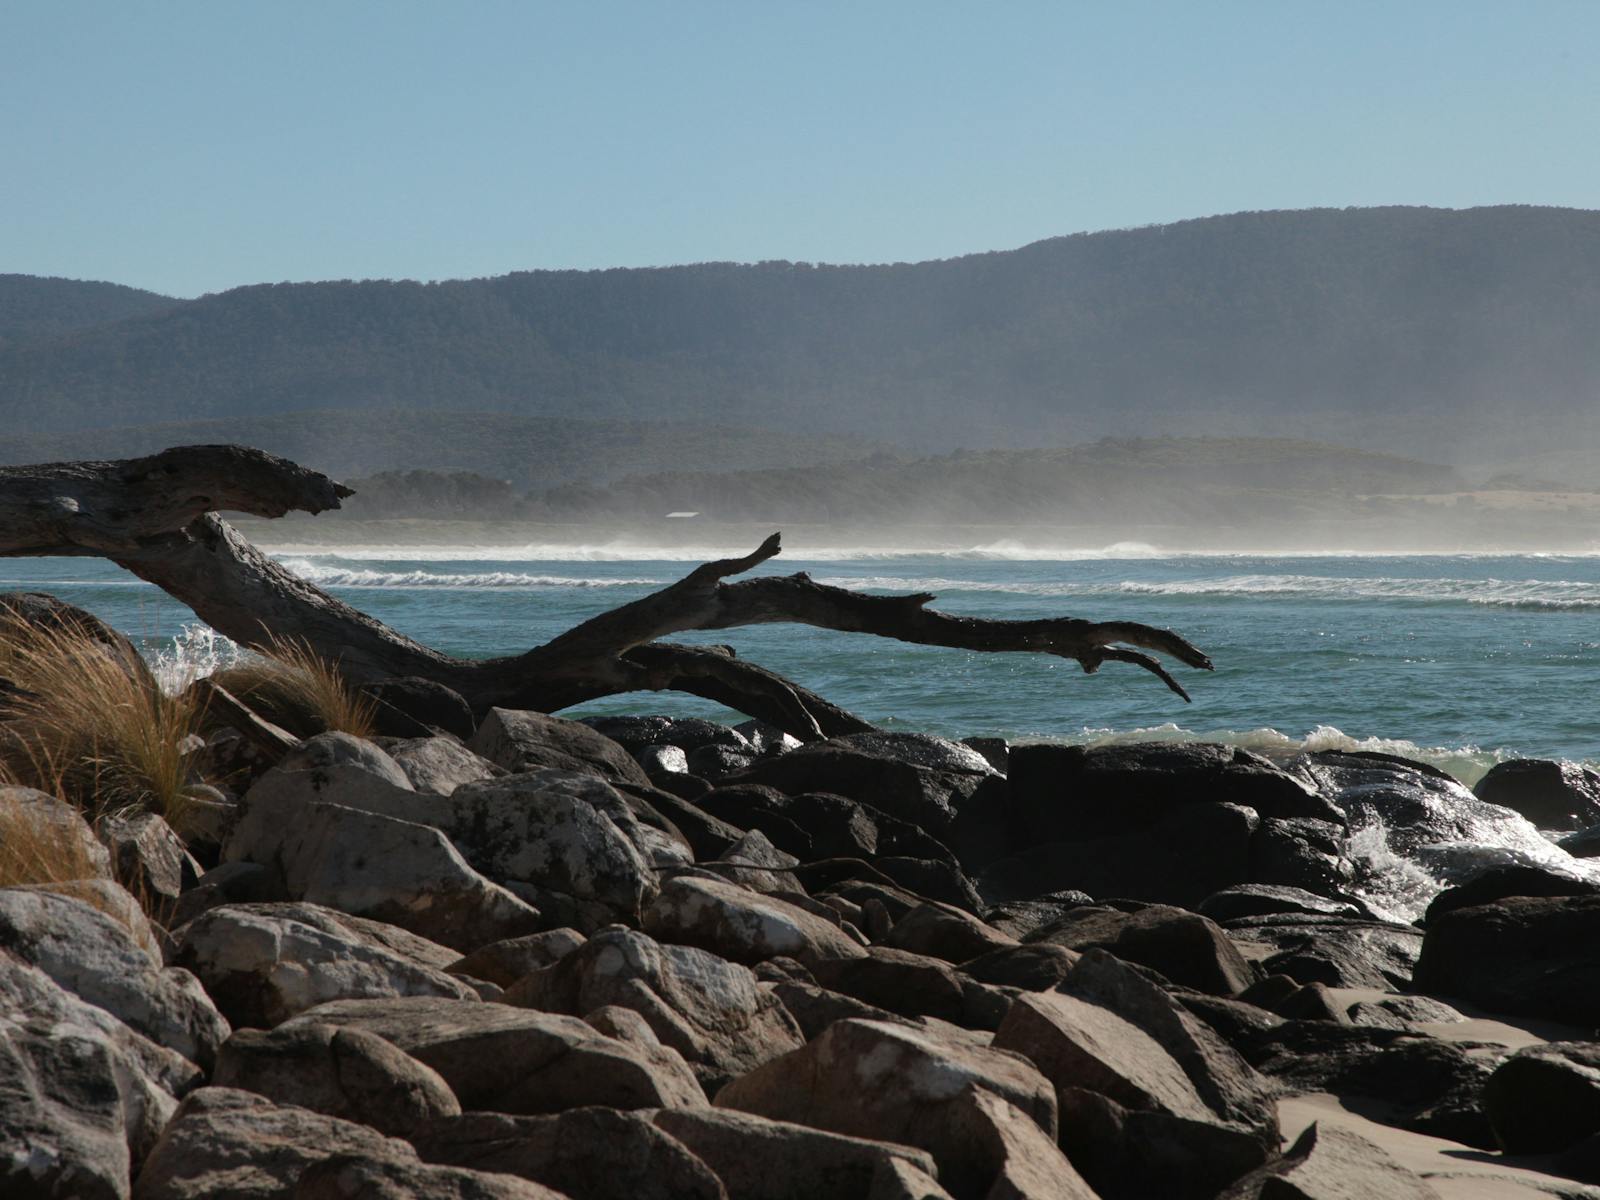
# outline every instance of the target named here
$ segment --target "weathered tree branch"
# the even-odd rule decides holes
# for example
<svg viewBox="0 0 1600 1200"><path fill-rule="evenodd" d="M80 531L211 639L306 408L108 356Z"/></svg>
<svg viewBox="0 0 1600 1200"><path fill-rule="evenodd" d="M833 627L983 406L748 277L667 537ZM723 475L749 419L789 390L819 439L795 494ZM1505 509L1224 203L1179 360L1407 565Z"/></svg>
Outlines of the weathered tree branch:
<svg viewBox="0 0 1600 1200"><path fill-rule="evenodd" d="M238 642L259 647L287 637L334 661L355 683L398 676L427 676L460 691L479 713L495 705L554 711L600 696L635 690L678 690L704 696L765 719L806 740L872 728L866 722L781 676L737 658L729 648L674 645L657 640L674 634L784 621L965 650L1045 653L1075 660L1090 674L1107 661L1129 662L1151 672L1187 701L1187 693L1148 650L1209 670L1208 656L1172 631L1132 622L1101 623L1071 618L1016 621L958 617L927 608L933 595L875 596L819 584L803 573L727 582L778 555L781 537L775 533L750 555L703 564L671 586L593 618L521 655L477 662L450 657L415 641L309 584L257 549L215 513L222 509L275 517L294 509L314 513L337 507L350 490L320 474L259 451L230 446L178 447L143 459L0 468L0 555L90 554L109 558L189 605L204 622Z"/></svg>

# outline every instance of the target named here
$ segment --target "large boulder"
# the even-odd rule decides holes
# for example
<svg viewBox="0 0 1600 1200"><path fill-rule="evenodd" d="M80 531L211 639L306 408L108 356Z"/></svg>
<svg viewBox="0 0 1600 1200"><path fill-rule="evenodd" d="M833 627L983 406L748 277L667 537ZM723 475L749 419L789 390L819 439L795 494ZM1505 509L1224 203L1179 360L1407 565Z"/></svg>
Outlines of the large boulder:
<svg viewBox="0 0 1600 1200"><path fill-rule="evenodd" d="M959 1153L949 1155L956 1163L942 1181L958 1195L984 1195L987 1200L1101 1200L1053 1140L1013 1105L974 1083L949 1110L949 1136L960 1148Z"/></svg>
<svg viewBox="0 0 1600 1200"><path fill-rule="evenodd" d="M449 950L394 928L311 904L245 904L213 908L179 930L176 963L193 971L234 1026L270 1027L309 1008L336 999L411 996L434 996L476 1002L476 991L441 968L457 957Z"/></svg>
<svg viewBox="0 0 1600 1200"><path fill-rule="evenodd" d="M1600 895L1559 898L1511 898L1449 912L1429 922L1412 980L1417 988L1443 997L1465 999L1492 1011L1559 1020L1587 1027L1600 1027Z"/></svg>
<svg viewBox="0 0 1600 1200"><path fill-rule="evenodd" d="M449 796L461 785L501 777L506 771L471 751L454 738L434 736L391 740L385 742L385 749L417 792Z"/></svg>
<svg viewBox="0 0 1600 1200"><path fill-rule="evenodd" d="M1029 943L1051 943L1080 952L1102 947L1123 960L1151 967L1176 984L1219 995L1235 995L1255 981L1256 974L1227 935L1211 920L1185 910L1153 904L1133 912L1104 908L1079 908L1029 934Z"/></svg>
<svg viewBox="0 0 1600 1200"><path fill-rule="evenodd" d="M1228 935L1235 941L1272 949L1260 958L1259 965L1265 973L1285 975L1302 984L1319 983L1329 987L1351 987L1393 989L1408 988L1422 944L1422 932L1409 925L1334 916L1284 914L1242 919L1229 922Z"/></svg>
<svg viewBox="0 0 1600 1200"><path fill-rule="evenodd" d="M60 798L28 787L0 785L0 854L31 866L49 864L55 878L113 878L110 856L78 809Z"/></svg>
<svg viewBox="0 0 1600 1200"><path fill-rule="evenodd" d="M1233 1183L1216 1200L1387 1200L1439 1200L1440 1194L1426 1181L1399 1163L1385 1149L1351 1131L1312 1124L1281 1157L1276 1158Z"/></svg>
<svg viewBox="0 0 1600 1200"><path fill-rule="evenodd" d="M38 969L0 951L0 1167L0 1195L73 1197L77 1200L124 1200L129 1194L130 1170L143 1160L177 1106L177 1098L201 1081L199 1070L182 1057L143 1038L106 1012L66 991Z"/></svg>
<svg viewBox="0 0 1600 1200"><path fill-rule="evenodd" d="M163 916L176 905L180 895L198 880L202 869L182 840L161 815L151 812L137 812L126 814L109 814L101 819L96 829L97 835L110 854L116 880L136 895L144 897L147 907Z"/></svg>
<svg viewBox="0 0 1600 1200"><path fill-rule="evenodd" d="M556 963L585 942L584 935L572 928L559 928L491 943L481 947L451 964L447 969L453 974L486 981L507 988L527 975Z"/></svg>
<svg viewBox="0 0 1600 1200"><path fill-rule="evenodd" d="M417 1162L415 1152L404 1142L387 1137L366 1126L291 1106L280 1106L260 1095L228 1088L210 1087L196 1091L179 1106L137 1177L134 1200L265 1200L270 1197L290 1197L303 1170L332 1155L352 1154L371 1159Z"/></svg>
<svg viewBox="0 0 1600 1200"><path fill-rule="evenodd" d="M491 708L467 744L469 749L510 772L518 774L549 767L596 776L618 783L650 784L646 773L622 745L584 724L535 712Z"/></svg>
<svg viewBox="0 0 1600 1200"><path fill-rule="evenodd" d="M356 1028L342 1029L328 1025L306 1024L270 1030L240 1029L222 1046L211 1081L214 1086L239 1089L262 1095L280 1104L293 1105L369 1126L392 1136L405 1137L427 1120L460 1114L460 1105L439 1074L376 1035Z"/></svg>
<svg viewBox="0 0 1600 1200"><path fill-rule="evenodd" d="M732 961L749 964L781 956L807 962L821 959L865 956L865 950L832 922L794 904L717 879L681 876L669 880L643 915L643 929L661 941L697 946Z"/></svg>
<svg viewBox="0 0 1600 1200"><path fill-rule="evenodd" d="M323 1024L362 1029L378 1035L438 1072L466 1109L528 1114L554 1112L585 1104L632 1109L704 1105L705 1096L681 1056L666 1047L649 1047L608 1037L577 1018L502 1005L440 998L409 997L400 999L335 1001L313 1008L294 1019L293 1025Z"/></svg>
<svg viewBox="0 0 1600 1200"><path fill-rule="evenodd" d="M1514 810L1542 829L1575 830L1600 823L1600 773L1568 761L1515 759L1495 764L1473 788L1474 795L1484 802Z"/></svg>
<svg viewBox="0 0 1600 1200"><path fill-rule="evenodd" d="M460 694L436 681L422 677L395 677L361 684L359 689L375 702L378 733L404 737L412 737L421 729L437 730L461 739L473 737L476 725L470 706Z"/></svg>
<svg viewBox="0 0 1600 1200"><path fill-rule="evenodd" d="M1437 894L1430 903L1421 921L1426 926L1452 910L1490 904L1510 897L1542 897L1549 898L1600 895L1600 883L1542 867L1519 865L1498 865L1486 869Z"/></svg>
<svg viewBox="0 0 1600 1200"><path fill-rule="evenodd" d="M1550 1153L1563 1151L1600 1132L1600 1044L1589 1042L1551 1042L1522 1049L1498 1065L1483 1087L1483 1106L1502 1150L1509 1154Z"/></svg>
<svg viewBox="0 0 1600 1200"><path fill-rule="evenodd" d="M939 958L952 963L962 963L989 953L1017 947L1016 939L988 925L966 912L949 905L927 903L918 906L896 920L887 935L877 940L878 945Z"/></svg>
<svg viewBox="0 0 1600 1200"><path fill-rule="evenodd" d="M555 964L531 973L507 990L506 1003L582 1017L612 1004L638 1012L662 1044L677 1050L691 1064L708 1093L733 1078L803 1044L801 1030L776 996L759 987L751 970L694 947L661 944L645 934L621 928L605 929Z"/></svg>
<svg viewBox="0 0 1600 1200"><path fill-rule="evenodd" d="M54 981L82 999L107 1011L141 1034L207 1069L211 1066L218 1046L229 1036L230 1027L192 973L179 967L165 968L134 940L127 928L85 902L39 889L0 889L0 948L47 973Z"/></svg>
<svg viewBox="0 0 1600 1200"><path fill-rule="evenodd" d="M875 945L862 957L818 959L809 966L817 984L906 1017L931 1016L959 1024L967 1024L967 982L951 965L939 959Z"/></svg>
<svg viewBox="0 0 1600 1200"><path fill-rule="evenodd" d="M516 1176L388 1158L374 1158L357 1154L341 1154L317 1161L302 1172L293 1192L293 1200L569 1200L564 1194Z"/></svg>
<svg viewBox="0 0 1600 1200"><path fill-rule="evenodd" d="M881 855L954 861L949 849L915 823L892 816L870 802L826 793L787 794L769 786L747 784L722 786L696 798L695 806L740 828L761 830L780 848L806 861L833 858L871 858Z"/></svg>
<svg viewBox="0 0 1600 1200"><path fill-rule="evenodd" d="M653 1115L654 1124L684 1145L719 1176L732 1200L809 1200L824 1196L834 1200L868 1200L875 1176L882 1166L900 1161L933 1177L937 1170L929 1153L899 1144L847 1136L725 1108L665 1109Z"/></svg>
<svg viewBox="0 0 1600 1200"><path fill-rule="evenodd" d="M907 1025L852 1019L837 1022L805 1046L738 1079L718 1093L715 1105L854 1136L918 1146L933 1155L941 1174L966 1179L994 1164L989 1148L975 1149L955 1132L965 1124L969 1085L975 1085L1011 1103L1049 1138L1057 1136L1057 1108L1053 1087L1023 1056L949 1039Z"/></svg>
<svg viewBox="0 0 1600 1200"><path fill-rule="evenodd" d="M521 1116L478 1112L436 1122L415 1134L414 1142L421 1157L432 1162L518 1176L587 1200L727 1200L727 1193L715 1173L679 1141L651 1121L651 1114L591 1106L575 1108L553 1115Z"/></svg>

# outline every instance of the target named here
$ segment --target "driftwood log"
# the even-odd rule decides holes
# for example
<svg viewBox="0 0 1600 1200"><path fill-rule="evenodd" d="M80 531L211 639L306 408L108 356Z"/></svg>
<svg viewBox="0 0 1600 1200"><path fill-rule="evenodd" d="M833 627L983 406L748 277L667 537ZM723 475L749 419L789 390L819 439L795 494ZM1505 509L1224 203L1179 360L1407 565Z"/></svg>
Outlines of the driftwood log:
<svg viewBox="0 0 1600 1200"><path fill-rule="evenodd" d="M597 697L637 690L673 690L697 694L777 725L804 740L872 729L867 722L769 670L741 660L728 647L679 645L656 640L675 633L784 621L966 650L1038 652L1073 659L1091 674L1107 661L1131 663L1152 672L1187 701L1187 694L1149 650L1204 670L1212 666L1204 653L1174 632L1138 623L1056 619L1010 621L957 617L927 608L933 595L873 596L816 583L804 573L726 583L780 553L778 533L746 557L704 563L675 584L600 615L521 655L478 661L453 658L411 639L306 582L265 554L216 514L224 510L266 517L334 509L353 492L325 476L264 452L236 446L188 446L137 459L0 468L0 556L89 555L108 558L187 604L210 627L243 644L260 647L284 639L302 643L339 666L353 683L416 675L458 690L479 715L494 705L551 712Z"/></svg>

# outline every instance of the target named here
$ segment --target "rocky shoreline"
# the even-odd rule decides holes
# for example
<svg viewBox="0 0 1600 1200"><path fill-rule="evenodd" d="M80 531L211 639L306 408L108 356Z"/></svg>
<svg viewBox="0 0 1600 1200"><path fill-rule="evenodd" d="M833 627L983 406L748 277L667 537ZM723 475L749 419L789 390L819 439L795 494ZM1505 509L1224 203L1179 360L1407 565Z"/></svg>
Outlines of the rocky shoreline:
<svg viewBox="0 0 1600 1200"><path fill-rule="evenodd" d="M651 717L564 719L493 709L481 723L440 689L396 685L383 691L384 733L369 740L325 732L275 755L224 732L196 752L248 765L243 785L189 806L178 829L152 813L89 825L75 808L37 790L0 787L0 836L69 841L86 866L84 879L0 889L0 1196L12 1197L547 1198L1175 1198L1600 1196L1600 895L1533 826L1570 825L1572 854L1599 847L1600 778L1561 764L1507 764L1470 792L1435 769L1388 756L1324 751L1280 764L1222 745L1012 746L901 734L860 734L801 745L767 727ZM1352 832L1377 828L1393 853L1460 877L1414 921L1367 900ZM1494 829L1509 862L1467 870L1440 849Z"/></svg>

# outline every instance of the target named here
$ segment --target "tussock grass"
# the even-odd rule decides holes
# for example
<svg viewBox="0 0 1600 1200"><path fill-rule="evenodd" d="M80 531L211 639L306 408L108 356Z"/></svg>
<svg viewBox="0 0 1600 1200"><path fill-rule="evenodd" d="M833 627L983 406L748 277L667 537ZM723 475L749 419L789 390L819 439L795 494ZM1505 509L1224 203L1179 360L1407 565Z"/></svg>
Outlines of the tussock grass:
<svg viewBox="0 0 1600 1200"><path fill-rule="evenodd" d="M19 688L0 699L0 759L10 780L59 795L78 805L92 818L122 809L147 808L173 819L179 814L193 782L185 742L199 730L202 715L198 701L190 695L171 696L162 693L149 676L132 670L117 655L76 627L38 627L14 618L0 621L0 675Z"/></svg>
<svg viewBox="0 0 1600 1200"><path fill-rule="evenodd" d="M41 884L49 885L99 877L99 871L89 850L77 832L42 815L28 812L24 806L0 800L0 887Z"/></svg>
<svg viewBox="0 0 1600 1200"><path fill-rule="evenodd" d="M238 664L217 672L212 680L272 722L301 738L338 730L364 739L374 736L377 702L348 685L336 666L312 651L305 643L275 637L255 661Z"/></svg>

